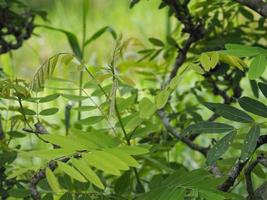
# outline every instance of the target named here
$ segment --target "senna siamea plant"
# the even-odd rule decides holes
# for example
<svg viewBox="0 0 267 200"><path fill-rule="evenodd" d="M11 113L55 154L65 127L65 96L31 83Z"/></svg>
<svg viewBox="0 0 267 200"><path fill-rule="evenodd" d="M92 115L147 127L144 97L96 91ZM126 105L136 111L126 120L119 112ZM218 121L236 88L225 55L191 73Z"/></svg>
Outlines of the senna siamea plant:
<svg viewBox="0 0 267 200"><path fill-rule="evenodd" d="M266 199L266 174L267 158L266 149L267 137L265 133L267 112L267 82L265 77L266 59L265 21L267 14L263 8L267 6L264 1L236 1L216 0L212 1L176 0L158 0L159 9L165 9L167 14L165 41L153 36L147 38L146 45L134 38L127 39L117 35L111 26L105 26L88 38L86 37L87 1L83 1L83 32L80 46L77 35L60 27L39 24L38 26L65 34L72 51L71 53L58 53L43 63L29 81L17 78L3 77L0 82L1 107L0 134L1 147L0 162L1 199L94 199L183 200ZM112 33L114 47L104 65L91 65L85 56L86 46L106 32ZM137 9L144 1L133 1L129 3L131 9ZM135 56L127 56L129 52Z"/></svg>

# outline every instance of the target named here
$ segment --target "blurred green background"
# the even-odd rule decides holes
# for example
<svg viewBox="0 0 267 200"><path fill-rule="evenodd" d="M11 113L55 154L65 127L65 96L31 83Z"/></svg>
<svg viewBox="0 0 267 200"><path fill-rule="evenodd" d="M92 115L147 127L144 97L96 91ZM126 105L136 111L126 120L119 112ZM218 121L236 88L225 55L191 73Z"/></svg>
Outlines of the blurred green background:
<svg viewBox="0 0 267 200"><path fill-rule="evenodd" d="M159 4L159 0L142 1L138 6L133 9L129 8L130 0L89 0L87 23L87 39L96 31L105 26L111 26L118 34L122 34L124 39L135 38L145 45L149 45L147 37L157 37L161 39L165 36L166 16L167 14L165 9L159 10L157 8ZM14 77L26 79L30 80L37 69L44 61L55 54L62 52L71 52L68 42L64 34L42 28L36 28L34 32L36 35L32 37L24 43L23 47L17 50L12 52L12 62L8 54L1 57L1 65L4 67L5 71ZM40 17L36 18L36 24L45 24L75 33L80 41L82 36L82 0L23 0L24 3L32 7L46 11L48 14L48 21L43 21ZM100 38L85 49L85 60L90 63L100 65L104 64L108 59L114 45L114 42L110 34L106 33Z"/></svg>

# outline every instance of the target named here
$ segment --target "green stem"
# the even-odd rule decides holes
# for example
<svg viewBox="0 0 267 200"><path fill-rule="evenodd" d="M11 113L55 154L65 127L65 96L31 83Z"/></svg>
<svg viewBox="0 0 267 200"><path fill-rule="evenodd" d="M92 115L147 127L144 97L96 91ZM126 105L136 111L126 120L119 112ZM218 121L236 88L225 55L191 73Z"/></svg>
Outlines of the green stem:
<svg viewBox="0 0 267 200"><path fill-rule="evenodd" d="M84 56L85 43L86 39L86 28L87 30L86 24L87 10L88 6L88 2L87 0L83 0L83 14L82 21L83 25L82 32L82 56L81 60L83 60ZM79 96L83 95L82 94L83 88L82 89L83 85L83 71L81 71L80 74L79 88L80 88L79 92ZM78 115L78 120L82 119L81 118L81 113L79 110ZM82 105L82 101L79 101L79 109Z"/></svg>
<svg viewBox="0 0 267 200"><path fill-rule="evenodd" d="M23 115L24 120L26 124L26 126L27 124L29 128L33 130L33 129L28 122L26 116L24 112L24 109L22 103L21 98L18 97L18 100L22 115Z"/></svg>

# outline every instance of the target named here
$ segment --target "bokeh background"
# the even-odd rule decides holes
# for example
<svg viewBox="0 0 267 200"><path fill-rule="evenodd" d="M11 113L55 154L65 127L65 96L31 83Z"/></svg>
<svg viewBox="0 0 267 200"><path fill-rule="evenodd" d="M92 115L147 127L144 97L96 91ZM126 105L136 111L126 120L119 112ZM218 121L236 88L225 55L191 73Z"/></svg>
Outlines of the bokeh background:
<svg viewBox="0 0 267 200"><path fill-rule="evenodd" d="M129 8L130 1L126 0L90 0L88 5L87 28L87 38L104 26L111 26L118 34L122 34L124 39L134 38L139 40L141 44L150 46L147 38L152 37L156 37L164 40L164 36L166 31L166 24L167 14L165 9L161 10L157 9L159 2L158 0L143 1L136 7L132 9ZM0 57L1 64L6 72L14 77L26 79L30 80L37 69L44 61L55 54L62 52L72 52L64 34L42 28L35 28L35 35L25 42L22 48L12 52L12 55L7 54ZM82 36L82 0L23 0L24 3L34 8L43 10L48 13L47 17L48 21L44 21L39 17L36 18L36 24L45 24L75 33L80 41ZM85 61L97 64L102 64L107 61L114 45L114 41L110 34L106 33L99 39L86 48L85 55ZM12 57L12 62L10 57Z"/></svg>

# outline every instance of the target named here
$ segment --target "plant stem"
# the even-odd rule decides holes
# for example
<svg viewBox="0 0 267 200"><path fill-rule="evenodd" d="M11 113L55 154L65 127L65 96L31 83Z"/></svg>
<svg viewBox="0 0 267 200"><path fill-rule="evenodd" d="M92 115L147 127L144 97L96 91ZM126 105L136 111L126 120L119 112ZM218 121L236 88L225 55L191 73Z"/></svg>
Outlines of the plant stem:
<svg viewBox="0 0 267 200"><path fill-rule="evenodd" d="M87 14L88 2L87 0L83 0L83 14L82 21L83 25L82 32L82 56L81 60L83 60L84 56L85 43L86 37L86 20ZM83 95L82 94L83 80L83 71L81 71L80 74L79 88L80 88L79 92L79 96ZM82 112L78 111L78 120L82 119L81 118L81 113ZM79 109L82 105L82 101L79 101Z"/></svg>

